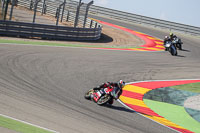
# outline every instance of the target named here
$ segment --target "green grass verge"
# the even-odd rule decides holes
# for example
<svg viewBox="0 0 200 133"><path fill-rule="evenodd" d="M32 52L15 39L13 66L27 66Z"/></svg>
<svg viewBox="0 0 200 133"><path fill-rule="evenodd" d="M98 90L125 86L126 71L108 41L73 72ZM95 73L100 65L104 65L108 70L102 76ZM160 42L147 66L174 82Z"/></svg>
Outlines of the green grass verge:
<svg viewBox="0 0 200 133"><path fill-rule="evenodd" d="M38 41L22 40L12 40L0 39L0 43L4 43L19 44L26 44L35 45L39 45L54 46L59 46L74 47L85 47L94 48L92 47L101 48L130 48L130 47L124 46L105 46L95 45L91 45L75 44L69 44L62 42L64 43L60 42L62 43L58 42L60 43L56 42L42 42ZM141 47L131 47L132 48L143 48Z"/></svg>
<svg viewBox="0 0 200 133"><path fill-rule="evenodd" d="M39 128L23 123L18 121L14 120L1 116L0 117L0 126L6 128L22 133L52 133L52 132Z"/></svg>
<svg viewBox="0 0 200 133"><path fill-rule="evenodd" d="M171 104L156 101L148 100L149 99L144 99L145 104L155 112L160 115L167 119L168 120L191 131L196 133L200 133L200 123L195 120L185 111L184 107Z"/></svg>
<svg viewBox="0 0 200 133"><path fill-rule="evenodd" d="M196 93L200 93L200 82L196 82L198 83L185 84L183 85L173 86L169 87L172 88L182 90L188 91Z"/></svg>

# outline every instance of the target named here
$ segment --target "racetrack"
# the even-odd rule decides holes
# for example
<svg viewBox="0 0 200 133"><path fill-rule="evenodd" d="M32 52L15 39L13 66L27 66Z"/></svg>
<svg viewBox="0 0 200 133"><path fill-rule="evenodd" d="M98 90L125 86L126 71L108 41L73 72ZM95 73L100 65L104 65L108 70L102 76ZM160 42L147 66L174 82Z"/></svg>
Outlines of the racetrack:
<svg viewBox="0 0 200 133"><path fill-rule="evenodd" d="M199 78L200 67L200 41L197 39L188 38L185 36L180 36L184 42L183 51L178 51L179 56L175 57L166 52L138 52L126 51L104 50L92 49L59 47L37 46L10 45L6 44L0 44L0 113L47 128L63 133L69 132L74 133L94 132L99 133L103 132L108 133L116 132L121 133L170 133L175 132L135 113L130 111L117 102L112 106L102 107L98 106L92 102L84 99L84 93L89 89L98 85L103 82L110 81L117 81L121 78L127 82L149 80L194 79ZM167 34L160 31L139 27L132 25L100 18L102 20L114 23L128 28L146 33L159 38L162 38Z"/></svg>

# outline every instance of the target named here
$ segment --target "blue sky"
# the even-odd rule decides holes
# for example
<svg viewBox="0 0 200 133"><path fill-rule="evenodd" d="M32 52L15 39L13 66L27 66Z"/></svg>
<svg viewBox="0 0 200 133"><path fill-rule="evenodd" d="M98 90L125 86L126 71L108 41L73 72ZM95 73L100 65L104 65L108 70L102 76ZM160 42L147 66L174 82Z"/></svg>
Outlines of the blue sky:
<svg viewBox="0 0 200 133"><path fill-rule="evenodd" d="M94 0L94 4L96 5L114 9L128 12L146 16L155 18L162 19L170 21L175 22L186 24L200 27L200 0L166 0L168 1L162 0ZM81 0L84 2L88 2L92 0L90 0Z"/></svg>

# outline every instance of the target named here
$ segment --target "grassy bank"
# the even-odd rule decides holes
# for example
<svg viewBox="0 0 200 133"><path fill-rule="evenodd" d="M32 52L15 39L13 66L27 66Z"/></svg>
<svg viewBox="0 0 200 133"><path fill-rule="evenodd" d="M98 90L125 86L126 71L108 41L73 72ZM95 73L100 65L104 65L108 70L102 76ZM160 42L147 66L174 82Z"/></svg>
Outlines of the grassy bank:
<svg viewBox="0 0 200 133"><path fill-rule="evenodd" d="M22 133L52 133L52 132L39 128L36 127L28 124L22 123L24 122L19 122L19 121L8 118L1 116L0 117L0 126L5 128L9 129Z"/></svg>
<svg viewBox="0 0 200 133"><path fill-rule="evenodd" d="M200 82L196 82L198 83L185 84L183 85L173 86L170 88L175 88L176 89L188 91L196 93L200 93Z"/></svg>
<svg viewBox="0 0 200 133"><path fill-rule="evenodd" d="M129 46L105 46L97 45L93 44L95 45L78 44L70 44L66 42L58 42L54 41L56 42L51 41L53 42L49 41L33 41L26 39L28 40L12 40L4 39L0 39L0 43L16 44L25 44L34 45L53 46L58 46L73 47L82 47L95 48L93 47L98 48L130 48L130 47L131 46L127 47ZM131 48L142 48L140 47L131 47Z"/></svg>
<svg viewBox="0 0 200 133"><path fill-rule="evenodd" d="M145 104L155 112L170 121L193 132L198 133L200 133L200 123L192 118L185 110L184 107L166 103L144 99Z"/></svg>

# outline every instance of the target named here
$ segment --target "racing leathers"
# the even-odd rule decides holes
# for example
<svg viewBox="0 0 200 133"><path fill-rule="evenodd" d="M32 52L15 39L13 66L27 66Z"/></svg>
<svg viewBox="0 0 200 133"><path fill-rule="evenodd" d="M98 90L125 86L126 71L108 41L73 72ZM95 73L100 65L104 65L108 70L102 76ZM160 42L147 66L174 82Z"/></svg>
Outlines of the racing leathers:
<svg viewBox="0 0 200 133"><path fill-rule="evenodd" d="M177 36L173 34L171 35L170 36L170 40L173 41L176 37L177 39Z"/></svg>
<svg viewBox="0 0 200 133"><path fill-rule="evenodd" d="M108 82L104 83L101 84L101 85L94 88L92 89L95 90L100 90L105 88L112 89L114 90L111 92L111 95L113 96L113 99L111 100L110 102L109 100L109 104L113 104L113 101L115 100L113 100L114 99L118 99L121 94L122 94L122 90L119 86L118 83ZM93 98L92 94L91 96L91 100Z"/></svg>

